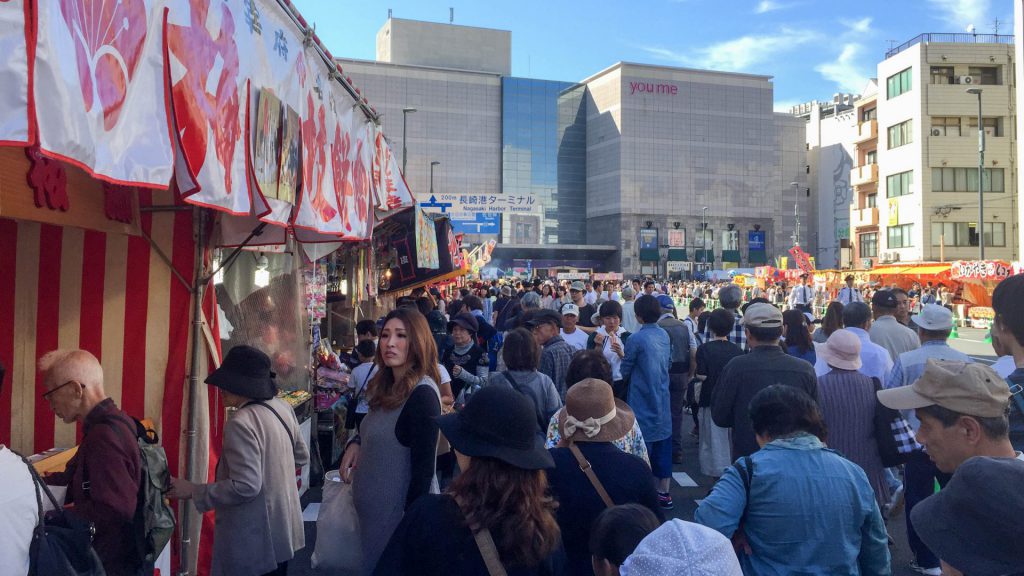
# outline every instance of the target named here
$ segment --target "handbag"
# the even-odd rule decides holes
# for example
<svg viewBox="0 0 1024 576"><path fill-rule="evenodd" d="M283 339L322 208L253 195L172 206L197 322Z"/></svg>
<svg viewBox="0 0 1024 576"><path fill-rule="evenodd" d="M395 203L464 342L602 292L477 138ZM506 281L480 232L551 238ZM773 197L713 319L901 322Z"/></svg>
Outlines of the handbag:
<svg viewBox="0 0 1024 576"><path fill-rule="evenodd" d="M878 400L876 395L873 420L874 435L883 467L893 467L907 462L911 453L922 450L921 445L917 442L911 427L899 411L885 406ZM871 378L876 392L882 389L881 384L878 378Z"/></svg>
<svg viewBox="0 0 1024 576"><path fill-rule="evenodd" d="M363 556L359 518L355 508L352 490L352 485L341 481L337 471L330 471L325 478L321 505L316 523L317 533L326 536L318 538L311 559L312 567L319 570L330 570L337 574L359 574L363 567Z"/></svg>
<svg viewBox="0 0 1024 576"><path fill-rule="evenodd" d="M30 565L29 576L106 576L105 570L92 545L92 541L95 531L93 524L61 506L30 463L22 456L23 461L30 471L35 487L39 521L33 532L30 548ZM45 493L54 508L51 512L44 514L41 493Z"/></svg>

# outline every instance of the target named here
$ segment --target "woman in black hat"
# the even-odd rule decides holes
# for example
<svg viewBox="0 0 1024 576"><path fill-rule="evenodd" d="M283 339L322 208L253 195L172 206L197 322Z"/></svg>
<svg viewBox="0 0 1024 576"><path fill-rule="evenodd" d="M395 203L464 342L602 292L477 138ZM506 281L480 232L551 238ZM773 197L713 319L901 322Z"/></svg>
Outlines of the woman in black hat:
<svg viewBox="0 0 1024 576"><path fill-rule="evenodd" d="M498 563L511 576L561 574L564 561L560 540L560 532L554 514L556 505L548 494L548 484L544 470L554 465L537 432L533 407L524 395L509 388L489 386L474 394L463 411L439 418L440 428L451 443L462 471L443 495L422 497L410 508L388 544L375 571L377 575L457 576L495 574Z"/></svg>
<svg viewBox="0 0 1024 576"><path fill-rule="evenodd" d="M452 377L451 387L453 396L457 399L462 389L485 384L487 380L489 363L484 350L478 345L477 340L478 323L476 318L468 312L462 312L456 316L448 323L447 330L450 336L450 340L440 353L440 362Z"/></svg>
<svg viewBox="0 0 1024 576"><path fill-rule="evenodd" d="M223 405L237 409L224 425L222 453L217 465L215 483L193 484L185 480L173 479L169 498L193 499L200 514L216 509L212 574L251 575L286 574L288 560L305 545L300 503L295 486L295 469L307 463L309 455L293 410L285 401L276 398L277 388L269 357L257 348L243 345L231 348L220 367L208 376L206 383L220 388Z"/></svg>

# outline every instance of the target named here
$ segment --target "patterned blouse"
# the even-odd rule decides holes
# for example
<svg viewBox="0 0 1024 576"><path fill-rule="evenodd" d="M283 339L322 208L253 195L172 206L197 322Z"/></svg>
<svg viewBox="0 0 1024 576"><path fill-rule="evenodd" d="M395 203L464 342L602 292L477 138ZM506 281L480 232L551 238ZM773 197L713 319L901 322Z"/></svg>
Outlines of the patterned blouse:
<svg viewBox="0 0 1024 576"><path fill-rule="evenodd" d="M634 421L633 427L624 437L611 442L612 444L624 452L630 454L640 457L650 466L650 463L647 448L638 423ZM546 448L556 448L561 440L560 433L558 427L558 418L563 408L555 413L550 419L546 439Z"/></svg>

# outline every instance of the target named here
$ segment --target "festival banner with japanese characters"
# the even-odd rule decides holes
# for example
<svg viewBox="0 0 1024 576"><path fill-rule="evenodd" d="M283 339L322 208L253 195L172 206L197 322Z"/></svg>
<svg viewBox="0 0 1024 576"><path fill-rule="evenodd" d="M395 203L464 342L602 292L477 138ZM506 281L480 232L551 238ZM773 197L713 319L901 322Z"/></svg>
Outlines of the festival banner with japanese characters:
<svg viewBox="0 0 1024 576"><path fill-rule="evenodd" d="M36 35L33 89L40 144L45 153L81 167L100 179L122 184L166 188L171 180L174 158L169 126L164 59L164 9L158 0L115 1L63 0L36 2L38 31ZM3 99L18 98L5 82ZM6 50L0 58L11 59L11 55ZM6 12L8 2L0 4Z"/></svg>
<svg viewBox="0 0 1024 576"><path fill-rule="evenodd" d="M950 277L955 280L1001 280L1006 278L1013 274L1013 270L1012 265L1008 262L997 260L973 261L958 261L952 262L950 270Z"/></svg>
<svg viewBox="0 0 1024 576"><path fill-rule="evenodd" d="M363 115L353 111L350 165L353 195L354 212L350 221L351 227L346 237L353 239L364 239L369 237L371 230L371 223L372 212L370 208L373 198L375 186L372 177L372 166L375 153L375 140L376 132L374 124L366 119Z"/></svg>
<svg viewBox="0 0 1024 576"><path fill-rule="evenodd" d="M390 144L385 137L382 130L378 127L376 131L376 155L374 161L374 177L377 183L378 208L389 211L412 206L415 202L402 173L399 169L396 157Z"/></svg>
<svg viewBox="0 0 1024 576"><path fill-rule="evenodd" d="M251 206L247 185L244 131L249 100L247 91L252 59L251 32L246 28L242 0L168 0L167 58L170 68L175 143L187 167L190 181L181 181L181 171L177 171L178 186L189 202L239 215L250 214Z"/></svg>
<svg viewBox="0 0 1024 576"><path fill-rule="evenodd" d="M368 187L360 187L357 191L356 180L357 166L363 167L356 152L357 135L355 126L363 126L357 119L358 112L352 107L344 107L337 115L334 125L334 134L331 147L331 163L333 184L339 198L338 202L342 220L342 228L345 238L358 239L368 238L370 231L370 210L371 200L368 193ZM360 180L366 179L364 166Z"/></svg>
<svg viewBox="0 0 1024 576"><path fill-rule="evenodd" d="M0 92L0 144L11 144L18 145L28 143L30 138L28 106L28 59L26 25L26 13L28 0L0 0L0 84L3 88Z"/></svg>
<svg viewBox="0 0 1024 576"><path fill-rule="evenodd" d="M437 269L439 266L438 246L434 222L423 210L415 209L416 261L417 268L432 269Z"/></svg>

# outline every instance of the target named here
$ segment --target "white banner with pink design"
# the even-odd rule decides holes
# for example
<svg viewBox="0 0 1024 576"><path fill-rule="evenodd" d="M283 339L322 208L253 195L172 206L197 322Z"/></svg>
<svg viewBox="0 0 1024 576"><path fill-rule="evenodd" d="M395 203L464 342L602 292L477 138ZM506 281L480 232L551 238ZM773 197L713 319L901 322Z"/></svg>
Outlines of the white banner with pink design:
<svg viewBox="0 0 1024 576"><path fill-rule="evenodd" d="M35 50L33 90L40 145L45 153L82 167L98 178L120 184L166 188L171 180L174 156L169 127L164 60L164 11L157 0L52 0L33 3L37 10L37 38Z"/></svg>
<svg viewBox="0 0 1024 576"><path fill-rule="evenodd" d="M26 10L27 0L0 0L0 88L0 144L26 144L30 141L28 98L28 59L26 23Z"/></svg>
<svg viewBox="0 0 1024 576"><path fill-rule="evenodd" d="M415 205L415 201L399 168L397 160L390 143L386 138L382 130L377 126L376 133L376 154L374 160L374 178L377 183L378 209L391 211Z"/></svg>

